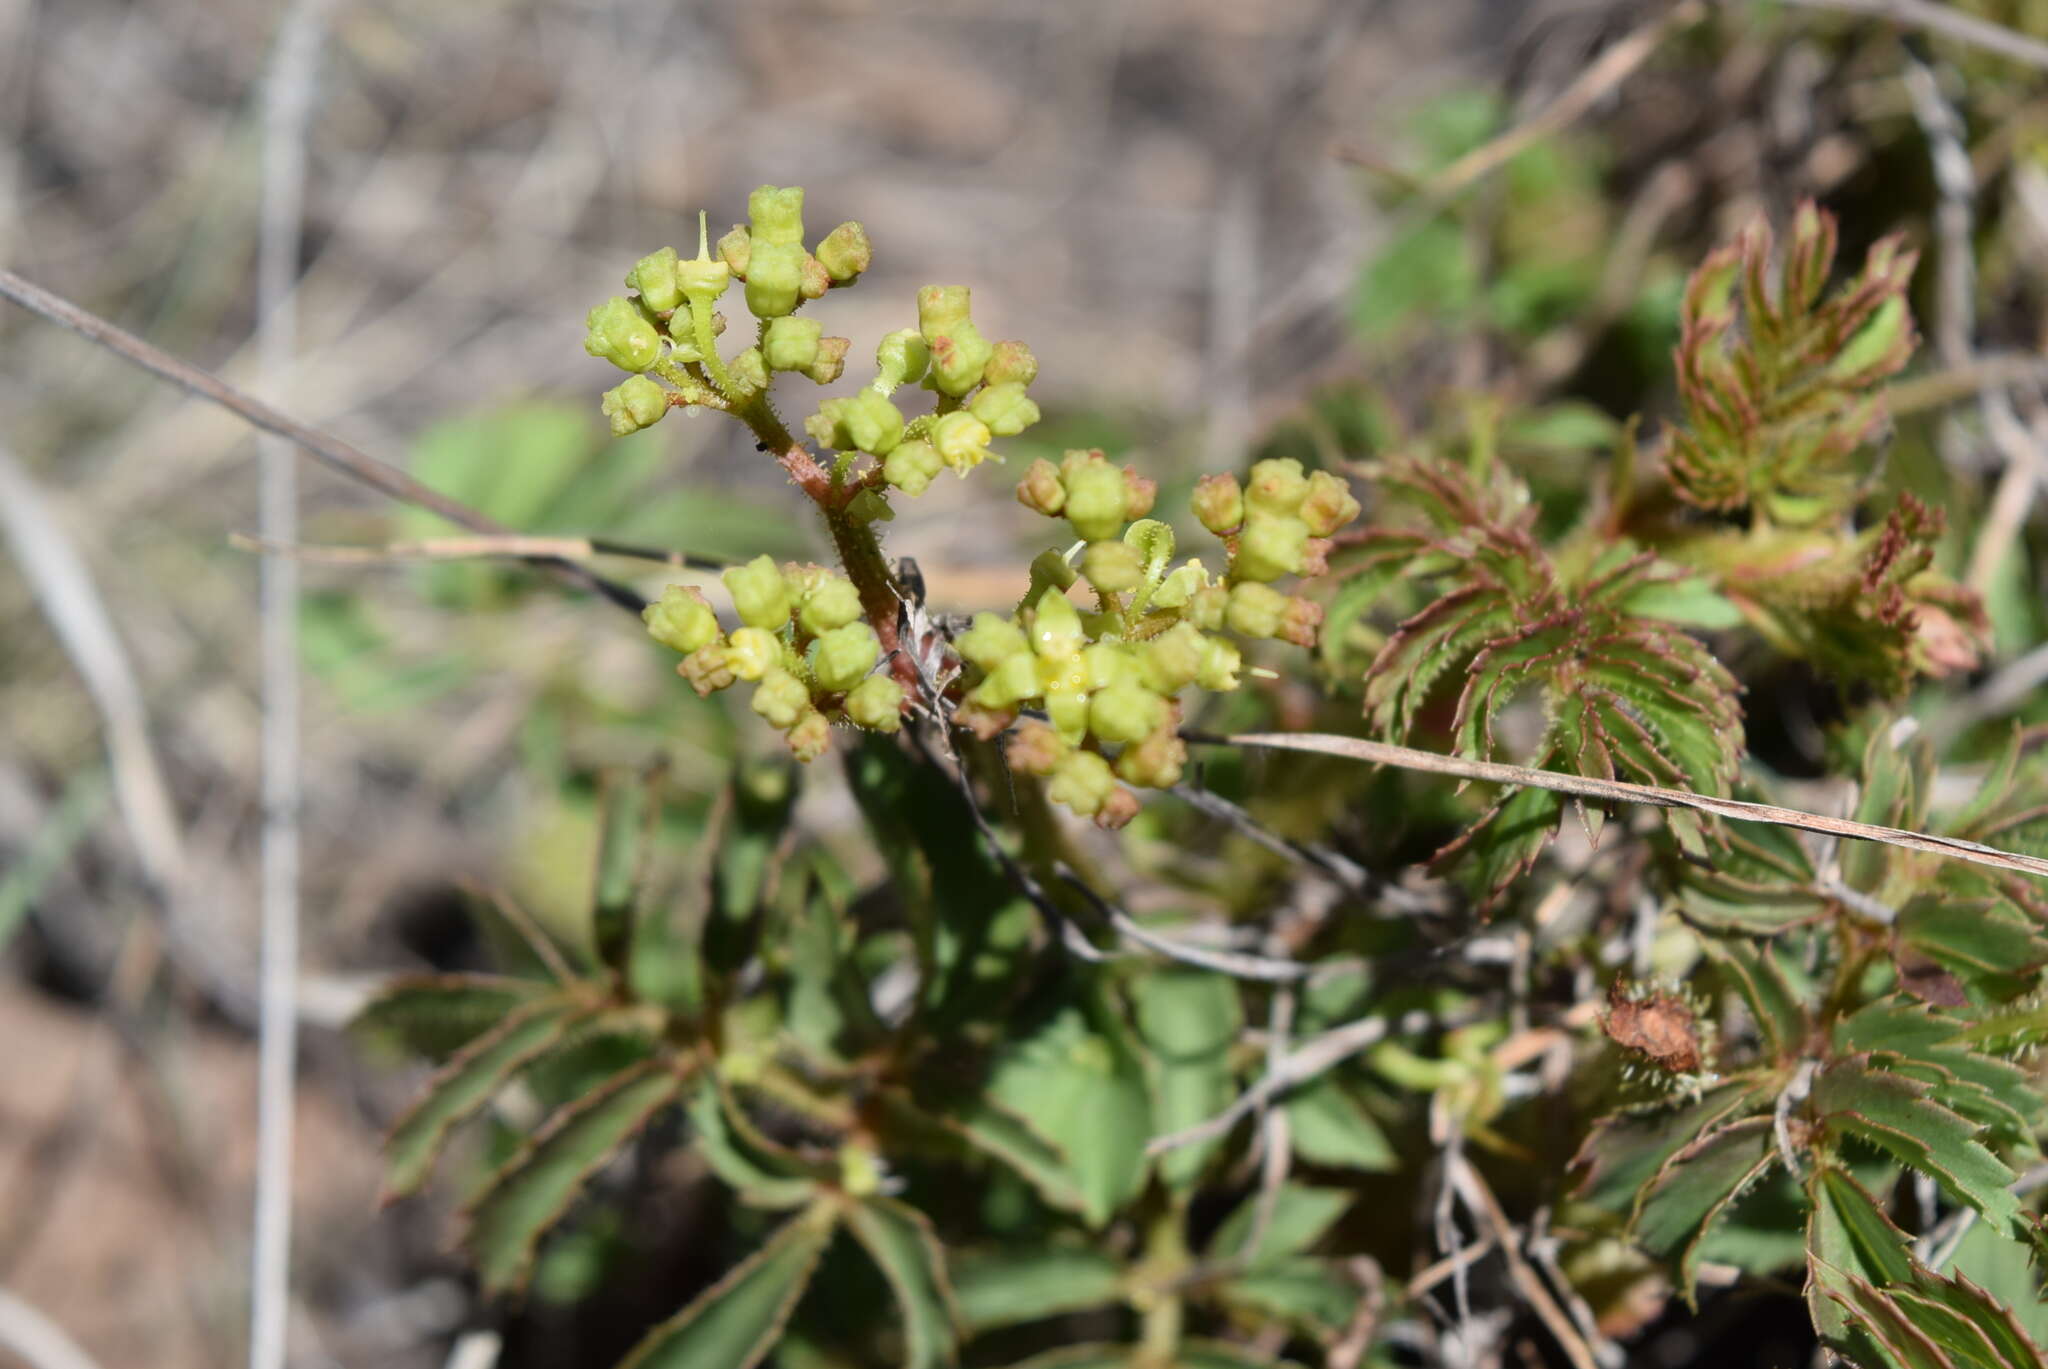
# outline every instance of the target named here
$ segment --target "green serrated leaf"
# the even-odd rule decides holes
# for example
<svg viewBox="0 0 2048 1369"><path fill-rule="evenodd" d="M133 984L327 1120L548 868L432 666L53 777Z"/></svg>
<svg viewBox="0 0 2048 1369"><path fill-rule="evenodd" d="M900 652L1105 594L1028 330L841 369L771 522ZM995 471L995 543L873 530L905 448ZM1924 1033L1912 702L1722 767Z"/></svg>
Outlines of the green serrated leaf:
<svg viewBox="0 0 2048 1369"><path fill-rule="evenodd" d="M1306 1256L1279 1259L1220 1283L1216 1288L1217 1297L1258 1317L1285 1323L1305 1334L1327 1342L1342 1333L1350 1321L1362 1296L1359 1286L1329 1261Z"/></svg>
<svg viewBox="0 0 2048 1369"><path fill-rule="evenodd" d="M1584 1171L1576 1193L1583 1199L1614 1212L1631 1213L1642 1190L1683 1146L1737 1113L1756 1104L1766 1093L1755 1079L1738 1079L1704 1090L1697 1098L1675 1106L1638 1109L1614 1113L1597 1122L1572 1160L1570 1169Z"/></svg>
<svg viewBox="0 0 2048 1369"><path fill-rule="evenodd" d="M635 941L635 913L652 841L652 827L659 815L659 775L650 775L636 782L617 776L607 781L599 806L597 853L591 901L591 942L599 962L617 972L626 971L628 951Z"/></svg>
<svg viewBox="0 0 2048 1369"><path fill-rule="evenodd" d="M1706 950L1741 994L1774 1061L1788 1060L1803 1050L1811 1027L1803 1004L1792 991L1770 944L1714 937L1702 938Z"/></svg>
<svg viewBox="0 0 2048 1369"><path fill-rule="evenodd" d="M1096 1030L1079 1009L1068 1009L998 1057L988 1081L989 1098L1058 1150L1083 1198L1083 1216L1098 1227L1141 1189L1146 1168L1145 1143L1154 1131L1142 1063L1117 1035Z"/></svg>
<svg viewBox="0 0 2048 1369"><path fill-rule="evenodd" d="M1238 986L1225 976L1181 967L1162 968L1134 982L1131 991L1139 1036L1146 1046L1153 1087L1154 1127L1160 1133L1174 1132L1199 1123L1228 1106L1234 1094L1234 1075L1227 1056L1243 1025ZM1167 1151L1157 1162L1162 1180L1171 1187L1184 1188L1196 1182L1221 1139Z"/></svg>
<svg viewBox="0 0 2048 1369"><path fill-rule="evenodd" d="M388 1042L410 1054L437 1061L446 1059L468 1042L499 1025L525 1004L556 989L546 981L477 974L439 974L400 977L387 984L350 1022L350 1033L366 1040Z"/></svg>
<svg viewBox="0 0 2048 1369"><path fill-rule="evenodd" d="M519 1070L562 1041L577 1013L573 1005L557 997L525 1002L491 1031L473 1039L426 1083L413 1104L395 1125L385 1141L386 1165L384 1201L410 1194L423 1184L451 1130L482 1107Z"/></svg>
<svg viewBox="0 0 2048 1369"><path fill-rule="evenodd" d="M668 1321L655 1328L620 1362L619 1369L754 1369L769 1354L805 1290L818 1261L833 1235L837 1217L832 1205L822 1204L803 1211L778 1230L763 1246Z"/></svg>
<svg viewBox="0 0 2048 1369"><path fill-rule="evenodd" d="M1285 1104L1291 1141L1296 1154L1309 1163L1374 1172L1392 1172L1399 1168L1400 1158L1376 1120L1363 1108L1336 1076L1326 1075L1290 1095Z"/></svg>
<svg viewBox="0 0 2048 1369"><path fill-rule="evenodd" d="M960 1259L953 1265L954 1285L963 1324L972 1332L1101 1307L1120 1298L1124 1266L1100 1250L1073 1248L1012 1249L1000 1248Z"/></svg>
<svg viewBox="0 0 2048 1369"><path fill-rule="evenodd" d="M1974 1138L1978 1128L1950 1110L1926 1099L1927 1087L1893 1073L1868 1069L1864 1059L1851 1057L1822 1072L1815 1085L1810 1106L1827 1127L1865 1139L1902 1162L1934 1177L1952 1198L1970 1205L2002 1232L2015 1230L2020 1207L2008 1188L2014 1177L2011 1170Z"/></svg>
<svg viewBox="0 0 2048 1369"><path fill-rule="evenodd" d="M2048 1296L2044 1296L2040 1272L2033 1267L2029 1248L1981 1223L1973 1223L1960 1242L1948 1266L1940 1272L1971 1282L1995 1306L2005 1310L2033 1346L2048 1343Z"/></svg>
<svg viewBox="0 0 2048 1369"><path fill-rule="evenodd" d="M1680 1289L1689 1300L1693 1295L1699 1241L1729 1204L1778 1160L1771 1117L1752 1117L1720 1128L1683 1145L1663 1167L1652 1186L1644 1193L1633 1224L1634 1237L1647 1249L1663 1255L1682 1248Z"/></svg>
<svg viewBox="0 0 2048 1369"><path fill-rule="evenodd" d="M601 1087L558 1111L526 1145L499 1169L469 1205L470 1225L465 1237L486 1290L517 1287L527 1275L538 1240L562 1215L592 1174L659 1110L677 1098L683 1080L669 1062L651 1061L624 1071Z"/></svg>
<svg viewBox="0 0 2048 1369"><path fill-rule="evenodd" d="M1354 1201L1356 1195L1345 1190L1313 1187L1289 1183L1274 1191L1270 1215L1260 1228L1261 1194L1255 1193L1243 1200L1222 1223L1208 1245L1211 1258L1237 1260L1245 1270L1261 1269L1287 1257L1298 1255L1318 1239ZM1256 1247L1246 1245L1256 1233L1259 1238Z"/></svg>
<svg viewBox="0 0 2048 1369"><path fill-rule="evenodd" d="M805 1173L785 1156L753 1144L751 1137L733 1127L727 1111L733 1105L715 1078L706 1078L690 1099L685 1110L694 1127L695 1147L714 1173L751 1205L772 1209L799 1207L813 1200L817 1193L816 1176Z"/></svg>
<svg viewBox="0 0 2048 1369"><path fill-rule="evenodd" d="M906 1347L902 1362L904 1369L923 1369L956 1363L960 1320L948 1279L943 1251L928 1218L913 1208L886 1198L871 1198L847 1208L844 1217L847 1226L873 1258L892 1288L903 1315Z"/></svg>

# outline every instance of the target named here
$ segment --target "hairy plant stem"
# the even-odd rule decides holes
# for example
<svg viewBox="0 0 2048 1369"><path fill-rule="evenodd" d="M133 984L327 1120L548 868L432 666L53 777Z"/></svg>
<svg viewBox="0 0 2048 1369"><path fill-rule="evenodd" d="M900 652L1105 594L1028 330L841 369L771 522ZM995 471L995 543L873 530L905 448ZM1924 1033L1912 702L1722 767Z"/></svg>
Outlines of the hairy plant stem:
<svg viewBox="0 0 2048 1369"><path fill-rule="evenodd" d="M751 392L738 385L715 347L709 296L693 296L690 301L692 325L705 370L736 416L744 422L762 449L773 453L794 484L816 503L825 521L841 565L855 587L865 615L897 680L913 698L919 681L915 665L899 648L899 591L871 525L853 518L847 509L867 481L846 482L844 461L829 473L793 435L770 404L766 388Z"/></svg>

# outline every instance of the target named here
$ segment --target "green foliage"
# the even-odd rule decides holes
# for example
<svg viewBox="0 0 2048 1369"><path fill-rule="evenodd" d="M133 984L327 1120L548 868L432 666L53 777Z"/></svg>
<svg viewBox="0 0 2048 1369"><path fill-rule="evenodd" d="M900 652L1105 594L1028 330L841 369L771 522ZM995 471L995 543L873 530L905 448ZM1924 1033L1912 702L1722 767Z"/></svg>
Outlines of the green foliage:
<svg viewBox="0 0 2048 1369"><path fill-rule="evenodd" d="M1829 801L1852 790L1855 821L2048 852L2048 769L2034 733L1944 752L1896 701L1975 658L1982 609L1937 567L1939 519L1903 492L1876 511L1882 383L1907 361L1909 253L1881 242L1858 275L1830 289L1834 221L1802 208L1776 267L1761 227L1707 258L1680 307L1679 422L1655 445L1587 405L1463 396L1448 423L1409 422L1378 399L1336 404L1318 442L1169 489L1087 447L1024 468L1016 498L1062 528L1014 608L936 619L880 547L893 502L994 460L1039 419L1030 349L983 336L964 287L927 286L857 392L819 402L796 436L769 401L781 378L837 379L849 349L802 311L869 265L866 230L845 223L806 249L801 191L761 187L744 228L645 257L589 322L590 352L634 373L603 402L613 426L638 430L683 407L735 416L818 510L838 561L828 568L750 545L717 585L670 585L644 620L702 696L751 682L751 710L805 762L836 752L845 789L803 804L818 772L783 761L737 763L681 863L661 781L598 784L589 894L573 924L542 932L505 902L511 957L537 977L449 976L397 982L363 1014L364 1033L438 1063L390 1136L387 1190L415 1193L467 1123L490 1117L501 1138L493 1167L472 1158L465 1244L487 1292L523 1289L589 1211L681 1170L703 1176L705 1255L727 1271L646 1335L626 1365L840 1364L1188 1367L1389 1359L1390 1326L1436 1355L1476 1294L1527 1300L1545 1335L1597 1339L1663 1267L1688 1301L1732 1277L1803 1276L1816 1333L1859 1365L2037 1366L2037 1283L2011 1267L2042 1243L2018 1175L2036 1158L2048 1108L2026 1052L2047 1036L2048 898L2029 878L1891 845L1831 844L1666 806L1658 823L1581 803L1581 841L1558 842L1566 797L1534 784L1469 801L1436 782L1220 760L1193 793L1196 710L1219 729L1311 717L1318 681L1387 741L1709 796L1796 799L1752 746L1762 680L1794 656L1839 688ZM1552 329L1594 288L1583 263L1518 227L1496 227L1515 270L1488 283L1431 218L1367 274L1369 341L1427 322L1417 282L1465 281L1433 307L1486 306L1506 334ZM1510 167L1507 195L1532 211L1598 208L1593 164L1553 148ZM1175 507L1221 542L1220 570L1178 555ZM757 327L735 350L714 307L737 281ZM1402 868L1434 847L1477 898ZM1106 871L1130 872L1157 896L1119 908ZM1491 124L1452 117L1442 152L1455 157ZM561 494L554 484L503 514L525 527ZM1132 788L1189 792L1141 812ZM1943 782L1976 763L1964 801ZM1402 1226L1426 1208L1426 1246Z"/></svg>

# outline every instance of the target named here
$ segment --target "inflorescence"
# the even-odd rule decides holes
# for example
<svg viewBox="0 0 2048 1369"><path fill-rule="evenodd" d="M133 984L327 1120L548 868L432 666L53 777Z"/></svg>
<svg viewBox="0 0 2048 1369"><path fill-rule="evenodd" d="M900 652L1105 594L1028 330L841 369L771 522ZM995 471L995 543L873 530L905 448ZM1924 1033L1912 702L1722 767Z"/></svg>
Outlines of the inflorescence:
<svg viewBox="0 0 2048 1369"><path fill-rule="evenodd" d="M796 313L808 301L855 282L872 261L866 229L851 221L804 248L801 189L760 186L749 198L749 221L719 239L714 257L702 221L694 260L667 247L638 261L625 280L635 290L590 311L585 349L634 374L603 396L602 411L620 436L655 424L672 408L717 408L741 418L826 513L844 570L756 558L722 576L738 626L728 630L700 590L672 584L644 614L651 636L684 655L678 670L702 695L751 681L753 710L784 734L801 760L823 754L833 722L893 733L919 685L944 689L937 701L953 723L986 740L1008 733L1006 755L1015 770L1046 778L1049 797L1107 826L1121 826L1138 808L1128 785L1163 788L1179 781L1186 753L1179 735L1185 690L1233 691L1244 667L1237 639L1275 639L1313 647L1323 611L1316 602L1275 586L1286 577L1322 574L1331 536L1360 513L1345 481L1289 459L1258 462L1244 484L1231 474L1203 478L1192 499L1196 518L1225 545L1221 576L1193 557L1176 566L1174 530L1150 517L1156 484L1090 450L1031 463L1016 491L1024 506L1067 522L1077 541L1035 559L1026 597L1010 615L982 612L950 645L962 668L922 680L896 647L899 588L889 581L873 528L891 517L890 495L920 496L943 469L964 476L993 457L992 442L1022 433L1041 417L1028 392L1039 366L1023 342L986 340L972 319L967 287L927 285L917 292L918 323L881 339L873 379L852 395L822 400L801 427L822 456L801 447L768 402L775 373L797 372L822 385L840 379L851 343ZM737 280L757 325L754 344L728 358L718 349L727 319L713 307ZM912 385L934 393L932 411L908 417L895 397ZM1068 596L1080 580L1093 592L1088 608Z"/></svg>

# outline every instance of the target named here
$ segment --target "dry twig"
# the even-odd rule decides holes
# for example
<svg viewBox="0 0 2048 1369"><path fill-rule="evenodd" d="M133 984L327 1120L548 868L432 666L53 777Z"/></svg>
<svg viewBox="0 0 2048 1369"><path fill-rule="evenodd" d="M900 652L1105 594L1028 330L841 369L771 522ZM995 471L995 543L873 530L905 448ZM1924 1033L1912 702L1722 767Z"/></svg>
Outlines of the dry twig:
<svg viewBox="0 0 2048 1369"><path fill-rule="evenodd" d="M493 535L508 535L512 530L344 441L300 423L280 411L5 268L0 268L0 296L64 327L190 393L230 411L261 430L286 438L316 460L393 498L420 506L470 530ZM564 577L637 614L646 603L635 591L570 562L545 557L540 562Z"/></svg>
<svg viewBox="0 0 2048 1369"><path fill-rule="evenodd" d="M1185 733L1189 741L1310 752L1463 779L1536 787L1594 800L1690 809L1735 821L1763 823L1858 840L1867 840L2048 879L2048 859L2015 853L1958 838L1907 831L1761 803L1489 761L1471 760L1367 739L1327 734L1294 734L1240 734L1224 737Z"/></svg>

